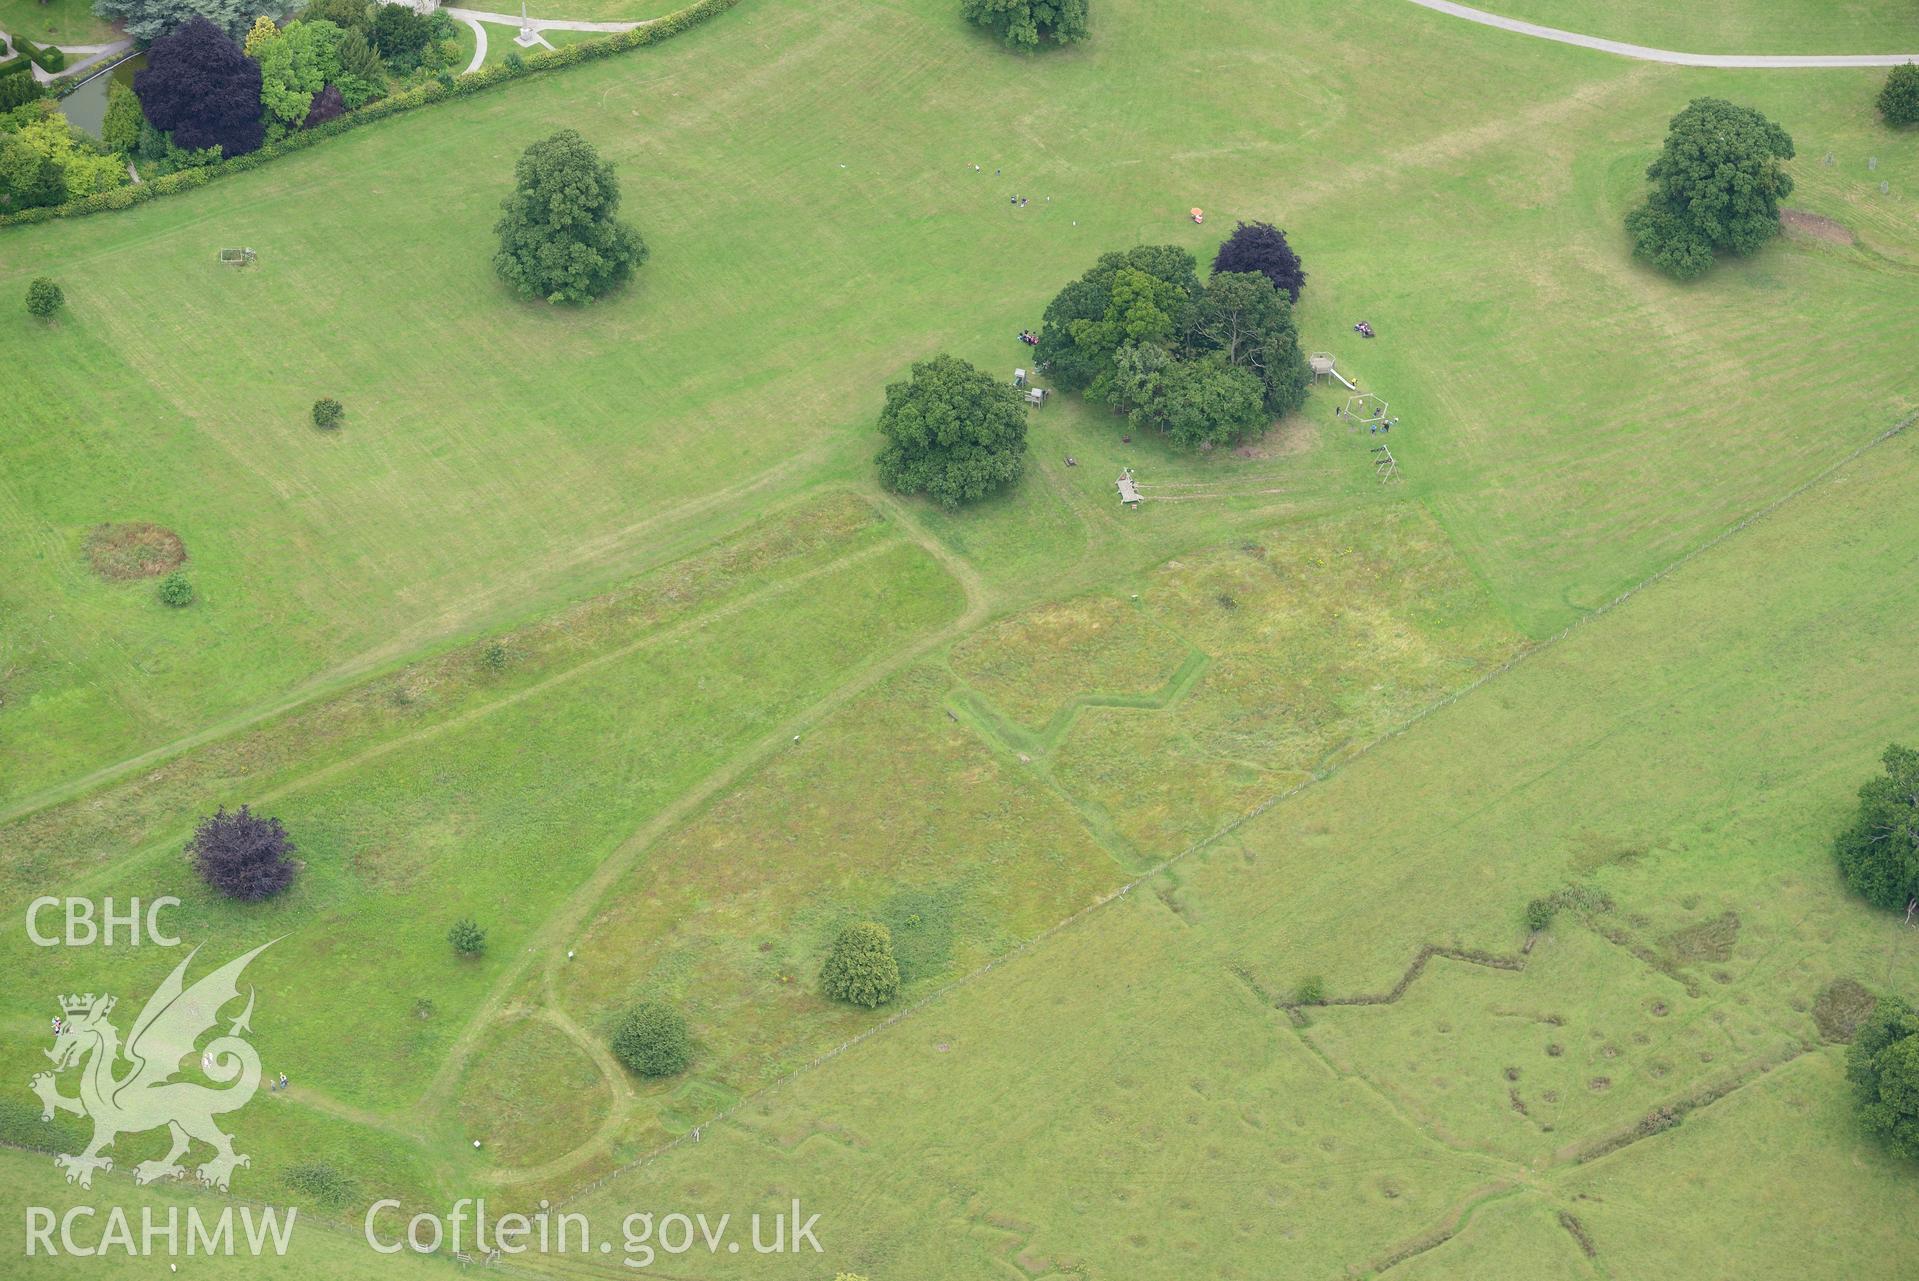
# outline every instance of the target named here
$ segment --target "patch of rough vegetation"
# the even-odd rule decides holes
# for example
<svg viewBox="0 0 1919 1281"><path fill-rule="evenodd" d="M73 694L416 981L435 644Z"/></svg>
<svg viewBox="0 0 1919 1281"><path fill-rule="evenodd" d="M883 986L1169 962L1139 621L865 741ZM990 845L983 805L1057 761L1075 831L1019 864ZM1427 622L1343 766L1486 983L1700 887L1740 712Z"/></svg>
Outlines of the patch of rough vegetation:
<svg viewBox="0 0 1919 1281"><path fill-rule="evenodd" d="M1675 963L1681 965L1698 962L1722 962L1731 958L1741 927L1741 919L1736 912L1728 910L1716 918L1672 932L1661 940L1663 948Z"/></svg>
<svg viewBox="0 0 1919 1281"><path fill-rule="evenodd" d="M1559 1211L1558 1220L1563 1229L1572 1236L1584 1255L1589 1258L1596 1258L1598 1253L1595 1245L1589 1233L1581 1221L1569 1211Z"/></svg>
<svg viewBox="0 0 1919 1281"><path fill-rule="evenodd" d="M1846 1044L1851 1042L1858 1029L1872 1014L1876 1006L1876 997L1855 980L1841 976L1829 982L1813 1003L1812 1014L1822 1039L1827 1043Z"/></svg>
<svg viewBox="0 0 1919 1281"><path fill-rule="evenodd" d="M123 581L160 576L180 567L186 560L185 546L179 535L165 527L147 522L99 524L86 537L85 552L96 575L110 581Z"/></svg>

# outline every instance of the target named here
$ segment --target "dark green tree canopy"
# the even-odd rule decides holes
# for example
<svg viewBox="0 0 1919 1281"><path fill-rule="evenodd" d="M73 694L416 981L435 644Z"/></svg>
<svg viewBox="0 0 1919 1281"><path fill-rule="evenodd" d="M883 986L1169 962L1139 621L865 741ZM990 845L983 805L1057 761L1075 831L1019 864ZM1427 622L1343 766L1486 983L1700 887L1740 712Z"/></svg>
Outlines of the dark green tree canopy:
<svg viewBox="0 0 1919 1281"><path fill-rule="evenodd" d="M1056 296L1044 313L1036 357L1058 387L1070 391L1085 390L1109 370L1121 341L1152 341L1148 335L1134 331L1146 317L1125 316L1128 304L1140 302L1141 275L1170 288L1154 291L1146 301L1162 312L1171 309L1169 335L1182 335L1190 322L1187 308L1200 287L1192 254L1174 245L1152 245L1104 254L1088 272ZM1128 272L1128 284L1116 311L1114 290L1121 273Z"/></svg>
<svg viewBox="0 0 1919 1281"><path fill-rule="evenodd" d="M516 164L514 192L503 201L504 215L494 227L502 242L493 262L500 277L524 297L541 297L552 303L588 303L626 282L648 254L639 233L615 217L621 199L611 164L601 161L594 149L577 131L566 129L530 146Z"/></svg>
<svg viewBox="0 0 1919 1281"><path fill-rule="evenodd" d="M1240 223L1217 252L1212 269L1215 275L1226 273L1258 272L1266 276L1275 288L1285 293L1291 303L1296 305L1307 276L1299 258L1287 241L1284 231L1264 222Z"/></svg>
<svg viewBox="0 0 1919 1281"><path fill-rule="evenodd" d="M821 989L831 998L870 1008L886 1003L897 995L901 979L889 932L883 924L865 922L848 927L839 935L822 970Z"/></svg>
<svg viewBox="0 0 1919 1281"><path fill-rule="evenodd" d="M968 21L990 28L1010 47L1028 50L1038 48L1042 42L1065 44L1085 39L1088 29L1088 0L964 0L963 15Z"/></svg>
<svg viewBox="0 0 1919 1281"><path fill-rule="evenodd" d="M381 56L390 61L416 59L430 38L429 20L407 5L382 4L376 11L371 27L373 44Z"/></svg>
<svg viewBox="0 0 1919 1281"><path fill-rule="evenodd" d="M1919 751L1893 744L1883 755L1885 775L1871 779L1859 791L1859 808L1852 823L1839 835L1834 849L1848 885L1874 906L1901 911L1919 894Z"/></svg>
<svg viewBox="0 0 1919 1281"><path fill-rule="evenodd" d="M1037 356L1057 387L1084 391L1089 401L1107 404L1138 428L1156 430L1183 448L1211 448L1256 436L1272 419L1303 404L1311 382L1289 299L1263 271L1218 272L1201 285L1190 253L1173 246L1145 246L1103 256L1091 271L1065 288L1048 307L1043 320Z"/></svg>
<svg viewBox="0 0 1919 1281"><path fill-rule="evenodd" d="M1894 125L1908 125L1919 123L1919 63L1910 62L1893 67L1877 99L1878 108L1885 122Z"/></svg>
<svg viewBox="0 0 1919 1281"><path fill-rule="evenodd" d="M1897 998L1881 997L1871 1017L1860 1027L1848 1052L1847 1073L1856 1090L1858 1116L1867 1129L1909 1157L1919 1159L1919 1014Z"/></svg>
<svg viewBox="0 0 1919 1281"><path fill-rule="evenodd" d="M1311 379L1300 346L1291 304L1266 275L1256 272L1214 273L1194 306L1190 342L1197 349L1219 352L1229 366L1249 372L1259 380L1267 413L1273 417L1303 405Z"/></svg>
<svg viewBox="0 0 1919 1281"><path fill-rule="evenodd" d="M1795 155L1791 136L1757 111L1721 99L1700 97L1672 119L1662 155L1646 170L1654 186L1647 203L1627 216L1627 229L1634 236L1636 252L1683 280L1703 274L1719 250L1748 256L1779 233L1779 202L1794 189L1782 163Z"/></svg>
<svg viewBox="0 0 1919 1281"><path fill-rule="evenodd" d="M319 19L330 21L344 29L368 27L376 16L369 12L368 0L314 0L300 10L298 15L303 22Z"/></svg>
<svg viewBox="0 0 1919 1281"><path fill-rule="evenodd" d="M630 1070L641 1076L654 1078L675 1075L684 1070L691 1058L691 1040L684 1017L675 1009L660 1002L645 1002L635 1006L624 1015L614 1030L610 1043L615 1056Z"/></svg>
<svg viewBox="0 0 1919 1281"><path fill-rule="evenodd" d="M913 366L909 380L888 385L879 428L886 441L877 461L882 482L899 493L925 493L948 508L979 499L1017 482L1022 474L1026 447L1026 408L1020 393L1008 383L996 380L966 362L943 353Z"/></svg>

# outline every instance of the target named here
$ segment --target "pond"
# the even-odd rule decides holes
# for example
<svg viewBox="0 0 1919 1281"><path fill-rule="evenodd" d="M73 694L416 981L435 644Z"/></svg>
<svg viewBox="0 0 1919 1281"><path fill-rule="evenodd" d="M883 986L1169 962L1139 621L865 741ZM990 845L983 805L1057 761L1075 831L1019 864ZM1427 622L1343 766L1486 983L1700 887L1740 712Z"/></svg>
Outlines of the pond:
<svg viewBox="0 0 1919 1281"><path fill-rule="evenodd" d="M71 124L96 138L100 137L107 108L110 88L117 81L130 84L132 75L143 65L146 57L142 54L116 65L112 70L97 73L58 101L58 108Z"/></svg>

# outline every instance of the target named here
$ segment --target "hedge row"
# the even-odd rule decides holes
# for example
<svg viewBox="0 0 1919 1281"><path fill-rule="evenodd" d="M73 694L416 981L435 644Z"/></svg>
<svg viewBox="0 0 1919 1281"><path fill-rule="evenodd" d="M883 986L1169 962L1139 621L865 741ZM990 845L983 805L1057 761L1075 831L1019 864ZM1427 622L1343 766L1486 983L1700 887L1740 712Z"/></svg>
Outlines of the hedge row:
<svg viewBox="0 0 1919 1281"><path fill-rule="evenodd" d="M30 59L22 55L17 55L4 62L0 62L0 78L16 74L26 73L32 64Z"/></svg>
<svg viewBox="0 0 1919 1281"><path fill-rule="evenodd" d="M28 209L0 216L0 227L38 223L60 218L128 208L158 197L203 186L220 175L250 171L265 163L369 123L438 102L464 97L520 78L604 58L660 42L684 32L735 6L741 0L698 0L694 4L633 29L526 57L520 69L502 64L406 90L367 104L359 109L265 145L254 152L200 168L182 170L135 185L115 188L57 206Z"/></svg>

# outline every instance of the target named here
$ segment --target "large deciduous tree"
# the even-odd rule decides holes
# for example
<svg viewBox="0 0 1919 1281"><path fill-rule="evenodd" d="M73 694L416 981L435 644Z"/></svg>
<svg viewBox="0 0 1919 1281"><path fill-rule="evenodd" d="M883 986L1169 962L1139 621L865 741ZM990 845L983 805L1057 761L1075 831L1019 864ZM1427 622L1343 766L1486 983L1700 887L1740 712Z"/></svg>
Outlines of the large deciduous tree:
<svg viewBox="0 0 1919 1281"><path fill-rule="evenodd" d="M992 30L1010 47L1026 50L1036 49L1044 42L1065 44L1084 39L1088 33L1088 0L964 0L962 12L967 20Z"/></svg>
<svg viewBox="0 0 1919 1281"><path fill-rule="evenodd" d="M1288 243L1284 231L1264 222L1240 223L1218 250L1212 268L1214 274L1257 272L1265 276L1275 288L1287 294L1289 302L1297 304L1306 276L1300 259Z"/></svg>
<svg viewBox="0 0 1919 1281"><path fill-rule="evenodd" d="M1903 911L1919 894L1919 751L1893 744L1883 754L1884 774L1868 781L1859 791L1859 807L1851 824L1838 836L1834 849L1842 872L1849 886L1874 906Z"/></svg>
<svg viewBox="0 0 1919 1281"><path fill-rule="evenodd" d="M171 133L174 145L193 152L216 146L228 157L249 153L260 146L265 134L261 118L261 70L217 25L197 16L172 33L155 41L148 52L148 66L134 76L134 88L146 118L158 129Z"/></svg>
<svg viewBox="0 0 1919 1281"><path fill-rule="evenodd" d="M1204 449L1233 444L1259 433L1271 419L1263 409L1264 389L1258 378L1247 369L1231 366L1217 352L1200 359L1175 361L1166 369L1155 394L1137 406L1131 418L1136 425L1154 427L1180 448Z"/></svg>
<svg viewBox="0 0 1919 1281"><path fill-rule="evenodd" d="M1059 293L1044 312L1036 358L1059 388L1070 391L1085 390L1110 372L1117 349L1123 342L1155 341L1145 330L1155 324L1149 309L1170 316L1170 334L1180 335L1189 321L1188 309L1200 286L1192 254L1174 245L1148 245L1102 255L1094 267ZM1123 273L1128 273L1116 307L1115 286ZM1141 277L1148 278L1163 289L1147 283Z"/></svg>
<svg viewBox="0 0 1919 1281"><path fill-rule="evenodd" d="M881 480L892 489L907 494L926 493L947 508L974 501L1018 482L1023 470L1026 441L1025 405L1017 389L948 354L941 354L913 366L909 380L888 385L878 428L887 441L877 459Z"/></svg>
<svg viewBox="0 0 1919 1281"><path fill-rule="evenodd" d="M1672 119L1662 154L1646 171L1654 186L1646 203L1628 215L1625 225L1634 238L1636 252L1678 278L1691 279L1705 273L1719 250L1748 256L1779 233L1779 202L1794 189L1782 163L1795 155L1793 141L1783 129L1755 110L1714 98L1699 98Z"/></svg>
<svg viewBox="0 0 1919 1281"><path fill-rule="evenodd" d="M1866 1128L1909 1157L1919 1159L1919 1016L1902 1000L1881 996L1871 1017L1859 1028L1848 1051L1847 1074L1855 1088L1858 1114Z"/></svg>
<svg viewBox="0 0 1919 1281"><path fill-rule="evenodd" d="M1263 273L1253 272L1214 273L1194 305L1190 342L1195 349L1217 351L1229 367L1245 370L1259 380L1266 414L1277 417L1304 404L1310 385L1310 373L1300 346L1291 304Z"/></svg>
<svg viewBox="0 0 1919 1281"><path fill-rule="evenodd" d="M587 303L625 282L648 255L638 232L615 217L621 197L611 164L601 161L592 146L578 133L567 128L527 148L515 167L515 189L503 202L504 215L495 226L501 244L493 262L500 277L524 297L541 297L552 303Z"/></svg>

